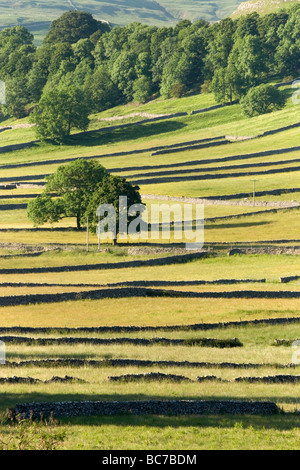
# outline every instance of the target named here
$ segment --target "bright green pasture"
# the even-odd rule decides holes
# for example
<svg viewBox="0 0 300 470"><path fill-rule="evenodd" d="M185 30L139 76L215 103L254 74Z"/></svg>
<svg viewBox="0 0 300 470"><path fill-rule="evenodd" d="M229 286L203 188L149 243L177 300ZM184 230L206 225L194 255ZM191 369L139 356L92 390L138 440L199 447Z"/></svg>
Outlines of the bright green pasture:
<svg viewBox="0 0 300 470"><path fill-rule="evenodd" d="M49 282L70 283L97 283L103 283L139 280L175 280L173 281L232 279L257 279L266 278L270 282L277 282L279 277L296 275L299 268L299 256L285 255L263 255L259 254L249 255L237 255L229 257L225 254L218 256L211 256L185 263L157 266L152 266L129 268L97 270L76 272L69 270L67 281L64 273L14 274L0 274L0 282L15 282L16 275L21 282L26 282L25 278L30 282L44 282L47 277ZM169 256L171 253L155 252L143 253L142 246L139 254L131 255L127 253L128 249L123 248L112 250L112 253L98 253L94 251L90 253L78 250L69 252L51 251L38 257L28 258L24 257L8 259L1 259L1 269L11 268L13 259L13 268L17 269L24 268L66 266L71 268L75 265L91 265L99 263L108 263L129 262L135 259L150 259L160 257Z"/></svg>
<svg viewBox="0 0 300 470"><path fill-rule="evenodd" d="M213 242L224 243L248 242L252 243L270 241L284 240L288 241L299 240L299 209L285 209L274 213L266 211L262 214L247 215L232 219L219 220L214 222L207 221L205 224L205 231L204 236L206 245ZM77 232L74 228L74 221L70 218L70 223L66 225L66 221L62 221L57 227L70 227L70 231L67 230L62 232L53 230L52 231L50 225L44 227L48 230L31 232L29 231L6 231L0 232L0 242L5 243L20 243L43 244L51 243L54 244L77 244L84 245L86 242L86 235L84 231ZM32 228L32 225L26 216L26 211L2 211L0 215L1 219L0 228L6 229L22 227L26 229ZM158 243L162 242L167 245L171 242L184 243L186 238L174 238L174 234L171 229L170 237L153 235L153 238L144 236L139 240L142 242ZM90 234L90 244L97 245L97 235ZM214 210L207 210L209 217L215 217ZM246 213L249 208L240 207L240 214ZM138 239L132 238L128 240L131 243L139 243ZM219 209L218 216L222 213ZM21 218L17 218L19 212Z"/></svg>
<svg viewBox="0 0 300 470"><path fill-rule="evenodd" d="M265 363L270 365L255 369L222 369L214 365L204 368L163 367L153 366L148 368L126 367L78 368L64 367L60 368L10 367L0 368L0 376L12 376L33 377L45 381L55 375L62 376L68 375L86 380L86 384L73 384L1 385L1 411L20 403L36 401L66 401L87 400L202 399L271 400L288 413L284 415L266 417L252 416L191 416L187 417L127 416L59 419L60 426L67 432L63 448L78 449L164 449L240 449L244 448L267 449L288 449L297 448L299 437L299 415L294 411L299 410L300 398L299 385L233 383L234 377L265 376L291 373L299 376L298 369L279 368L274 365L286 365L291 361L292 349L287 347L276 347L272 345L275 338L293 339L300 336L300 325L283 325L237 328L205 332L161 332L125 334L132 337L166 336L171 338L210 337L238 337L245 345L240 349L225 349L173 346L167 347L158 345L149 347L127 345L95 346L44 346L32 347L7 345L7 357L10 361L75 357L99 360L114 358L130 358L159 361L163 360L209 362ZM159 371L166 374L177 374L195 380L197 376L214 375L224 381L203 383L174 383L170 381L154 382L141 381L129 383L110 383L107 378L112 375L135 374ZM7 428L1 424L0 431L5 436ZM104 338L108 335L96 335Z"/></svg>
<svg viewBox="0 0 300 470"><path fill-rule="evenodd" d="M110 153L117 151L128 151L148 147L173 144L179 142L222 135L237 136L255 136L269 130L275 129L299 122L299 111L297 106L291 106L289 100L287 106L281 111L251 119L245 119L242 115L239 105L224 108L197 115L177 118L166 121L150 123L126 128L122 128L112 131L100 131L94 134L85 136L73 136L70 140L69 145L59 146L54 146L50 144L37 144L33 148L15 152L14 155L8 153L0 155L0 163L42 160L52 158L59 158L78 157L88 155ZM180 112L185 105L189 111L193 105L197 109L203 99L203 107L208 104L208 95L199 95L199 98L192 97L175 100L161 101L148 104L147 112L151 112L151 105L154 113L165 113L168 103ZM17 129L6 131L0 134L0 145L6 145L35 139L34 128L27 129ZM284 147L293 145L292 140L288 133L283 132L275 136L271 136L270 143L279 136L280 145ZM121 109L108 111L119 115L128 113L128 106ZM145 112L144 107L137 107L136 112ZM99 123L99 127L106 127L112 123ZM92 121L91 127L95 128L95 121ZM97 115L100 119L102 114Z"/></svg>
<svg viewBox="0 0 300 470"><path fill-rule="evenodd" d="M0 325L5 326L31 326L35 325L46 326L68 327L134 325L147 326L189 324L208 322L238 321L242 319L252 319L286 317L292 317L300 314L300 306L299 299L196 299L188 298L181 301L177 298L164 298L148 297L146 298L111 299L76 301L51 304L40 304L24 306L4 307L0 308Z"/></svg>
<svg viewBox="0 0 300 470"><path fill-rule="evenodd" d="M264 450L298 450L300 437L299 426L299 416L295 414L262 417L254 416L205 416L173 417L139 416L97 417L87 419L75 418L62 421L61 428L66 431L66 439L61 449L78 450L151 450L155 449L160 450L247 450L251 449ZM1 425L0 430L6 432L6 428Z"/></svg>

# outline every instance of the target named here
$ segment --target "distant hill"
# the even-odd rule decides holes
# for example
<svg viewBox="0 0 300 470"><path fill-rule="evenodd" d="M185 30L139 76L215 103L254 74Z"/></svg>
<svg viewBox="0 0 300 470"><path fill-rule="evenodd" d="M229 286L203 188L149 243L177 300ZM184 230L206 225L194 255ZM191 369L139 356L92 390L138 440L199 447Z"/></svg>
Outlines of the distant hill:
<svg viewBox="0 0 300 470"><path fill-rule="evenodd" d="M201 19L213 22L231 15L235 17L255 11L265 13L276 10L284 6L289 6L300 1L300 0L253 0L243 3L239 0L118 0L45 0L33 1L29 0L17 1L5 0L0 2L0 29L19 24L24 26L34 33L38 43L42 40L49 28L50 22L62 15L65 11L74 10L83 10L93 14L95 18L107 21L115 25L125 25L135 21L159 26L168 25L174 25L182 19L189 19L193 21Z"/></svg>
<svg viewBox="0 0 300 470"><path fill-rule="evenodd" d="M136 21L146 24L151 24L160 26L176 24L181 19L185 19L195 20L203 18L209 21L217 21L231 14L241 2L240 0L159 0L82 0L46 0L32 1L28 0L18 1L5 0L0 2L0 28L20 24L26 27L40 38L44 36L49 27L50 22L57 18L65 12L72 9L83 10L92 13L97 19L106 20L113 24L124 25Z"/></svg>
<svg viewBox="0 0 300 470"><path fill-rule="evenodd" d="M261 14L266 14L277 11L283 8L288 8L296 4L300 4L300 0L251 0L246 2L241 3L232 15L233 18L236 17L254 12L255 11Z"/></svg>

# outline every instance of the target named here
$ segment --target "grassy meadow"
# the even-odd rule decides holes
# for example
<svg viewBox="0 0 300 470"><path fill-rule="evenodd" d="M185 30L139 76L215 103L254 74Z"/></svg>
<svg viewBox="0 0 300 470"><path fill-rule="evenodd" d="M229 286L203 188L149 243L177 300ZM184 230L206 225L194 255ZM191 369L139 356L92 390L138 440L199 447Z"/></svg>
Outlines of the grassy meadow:
<svg viewBox="0 0 300 470"><path fill-rule="evenodd" d="M213 106L215 102L211 94L200 94L179 99L159 100L138 106L134 103L91 116L90 135L72 135L67 145L60 146L37 142L30 148L0 154L0 337L11 336L38 339L56 338L141 339L161 338L190 340L185 345L85 344L19 344L13 341L6 344L7 365L0 365L0 377L31 377L45 382L55 376L80 378L86 383L0 383L0 410L2 414L19 403L49 401L178 399L245 400L274 401L284 413L277 416L129 416L64 418L59 420L59 428L66 432L61 447L67 449L296 449L299 442L300 384L294 383L234 382L237 377L262 377L280 375L300 375L298 366L291 367L293 349L289 345L275 346L275 339L295 340L300 338L300 322L299 278L287 283L279 282L282 277L299 276L300 256L299 218L300 172L299 127L280 129L299 123L299 107L292 105L290 88L285 87L289 99L284 110L251 119L243 118L239 104L193 115L191 111ZM90 233L90 249L86 251L86 232L75 230L75 219L64 219L57 224L34 228L26 213L26 205L44 189L35 182L44 182L45 175L53 173L61 164L82 157L94 158L113 173L141 183L140 189L150 215L153 203L183 206L187 198L216 198L204 201L205 239L202 258L190 260L180 259L186 253L184 240L177 241L172 230L169 238L126 240L114 247L106 240L97 251L97 237ZM150 372L180 375L190 378L191 382L173 382L169 379L110 382L107 377ZM20 127L0 132L0 147L35 140L34 127ZM243 346L238 348L209 348L189 343L200 338L239 339ZM47 364L40 362L47 359L64 360L78 359L102 361L97 367ZM218 146L184 149L186 142L225 136L227 141ZM83 327L153 327L153 330L92 332L75 330ZM274 319L293 319L285 324L242 324L223 328L222 323ZM155 363L146 367L133 365L113 366L107 361L116 359L145 360ZM118 289L133 287L148 289L145 296L115 296ZM187 112L187 116L140 124L139 120L176 112ZM155 155L153 148L170 146L181 143L180 151ZM46 295L74 293L74 300L46 301ZM81 297L106 288L106 297L97 299ZM11 429L1 420L0 437L5 439ZM196 330L191 325L218 324L214 329ZM253 199L253 179L257 180L256 191L266 193ZM216 380L199 383L196 378L214 375ZM28 123L24 120L3 122L1 126ZM228 257L228 250L238 247L242 252ZM183 366L183 361L199 363L199 366ZM161 361L174 361L175 365L162 365ZM272 135L261 136L265 131L278 131ZM17 440L17 428L12 427L12 434ZM42 333L35 328L53 328ZM171 222L177 222L176 218L171 212ZM152 259L160 262L151 266ZM62 328L74 329L67 333Z"/></svg>

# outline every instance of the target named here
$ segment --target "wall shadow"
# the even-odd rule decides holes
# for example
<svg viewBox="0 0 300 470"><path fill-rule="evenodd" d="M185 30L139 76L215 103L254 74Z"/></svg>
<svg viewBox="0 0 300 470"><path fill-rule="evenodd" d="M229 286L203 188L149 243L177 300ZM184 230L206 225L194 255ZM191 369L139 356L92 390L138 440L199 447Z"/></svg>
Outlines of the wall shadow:
<svg viewBox="0 0 300 470"><path fill-rule="evenodd" d="M125 128L121 128L109 131L102 129L97 130L85 133L75 134L71 135L65 142L66 145L90 147L95 146L104 145L135 140L148 137L155 136L172 132L182 129L186 126L184 123L176 121L164 121L156 123L138 125Z"/></svg>

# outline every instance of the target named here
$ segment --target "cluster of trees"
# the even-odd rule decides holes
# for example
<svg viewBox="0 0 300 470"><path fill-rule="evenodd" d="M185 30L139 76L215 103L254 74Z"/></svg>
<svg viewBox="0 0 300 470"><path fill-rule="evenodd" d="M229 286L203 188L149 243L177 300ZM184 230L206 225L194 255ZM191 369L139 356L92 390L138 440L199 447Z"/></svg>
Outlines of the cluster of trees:
<svg viewBox="0 0 300 470"><path fill-rule="evenodd" d="M78 231L85 226L88 218L91 230L96 231L98 220L96 213L98 207L102 204L110 204L116 209L116 232L117 234L119 223L119 196L127 197L128 208L135 204L142 204L138 186L134 186L124 178L112 175L101 165L96 161L92 161L79 159L67 165L60 166L55 173L47 177L47 182L43 193L28 204L27 215L34 225L38 226L48 223L53 224L64 218L75 218ZM132 216L128 215L127 220L127 224L131 223Z"/></svg>
<svg viewBox="0 0 300 470"><path fill-rule="evenodd" d="M51 24L50 30L39 49L33 45L33 36L22 26L4 29L0 34L0 79L7 83L7 105L3 111L12 116L21 117L38 105L32 119L39 123L39 138L49 137L59 141L63 140L73 127L86 130L89 113L98 112L116 105L132 101L143 102L158 94L164 97L179 97L192 90L211 89L219 103L230 102L239 99L251 89L277 74L296 77L300 69L300 5L288 10L263 16L253 13L235 20L228 18L214 25L202 20L192 23L187 20L180 21L175 27L157 27L133 23L124 27L111 27L106 23L95 20L89 13L74 11L67 12ZM57 123L49 124L49 112L57 116Z"/></svg>

